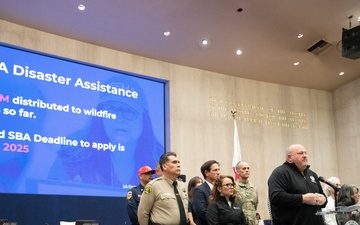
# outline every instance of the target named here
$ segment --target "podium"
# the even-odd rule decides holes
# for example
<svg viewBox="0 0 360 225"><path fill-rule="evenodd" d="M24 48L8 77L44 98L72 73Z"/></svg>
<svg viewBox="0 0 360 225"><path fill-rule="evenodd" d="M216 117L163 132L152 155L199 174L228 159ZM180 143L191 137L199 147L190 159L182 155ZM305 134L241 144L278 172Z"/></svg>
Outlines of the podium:
<svg viewBox="0 0 360 225"><path fill-rule="evenodd" d="M338 223L338 225L360 225L360 204L354 204L356 205L348 206L339 206L334 209L326 210L317 212L316 215L320 215L323 216L329 214L336 214L336 218Z"/></svg>
<svg viewBox="0 0 360 225"><path fill-rule="evenodd" d="M337 218L339 225L359 225L360 223L360 213L359 208L360 210L360 204L355 204L355 205L344 207L346 206L340 207L342 206L338 207L337 212Z"/></svg>

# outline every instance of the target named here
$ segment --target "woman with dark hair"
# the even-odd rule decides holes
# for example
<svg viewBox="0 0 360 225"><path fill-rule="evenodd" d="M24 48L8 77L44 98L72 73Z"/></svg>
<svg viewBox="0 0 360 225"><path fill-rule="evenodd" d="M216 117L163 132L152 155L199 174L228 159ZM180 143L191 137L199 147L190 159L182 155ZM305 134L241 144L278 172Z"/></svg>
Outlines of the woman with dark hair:
<svg viewBox="0 0 360 225"><path fill-rule="evenodd" d="M235 182L233 176L221 175L219 179L215 183L209 198L209 203L206 214L207 221L209 225L247 225L245 216L240 205L235 202Z"/></svg>
<svg viewBox="0 0 360 225"><path fill-rule="evenodd" d="M198 176L195 176L189 180L188 187L188 216L190 223L190 225L196 225L195 220L196 222L196 214L193 202L193 193L195 188L203 183L203 179Z"/></svg>
<svg viewBox="0 0 360 225"><path fill-rule="evenodd" d="M58 151L58 155L49 173L49 179L72 181L80 183L86 183L118 187L125 189L130 188L138 183L137 169L145 165L155 165L164 150L155 137L149 113L146 97L141 88L136 82L129 77L120 76L109 79L106 83L112 87L121 88L127 92L137 92L136 98L125 96L121 96L106 92L100 93L100 95L96 110L106 112L116 116L116 118L106 118L93 116L85 129L79 131L69 137L69 139L77 140L81 140L90 144L90 146L64 146ZM107 144L111 144L114 148L106 151L97 149L92 143Z"/></svg>
<svg viewBox="0 0 360 225"><path fill-rule="evenodd" d="M352 220L357 222L358 223L360 222L358 209L350 210L349 209L358 202L359 190L357 186L349 184L351 185L342 185L342 186L339 191L338 198L338 211L337 216L338 224L341 225L347 224L348 221Z"/></svg>
<svg viewBox="0 0 360 225"><path fill-rule="evenodd" d="M353 205L357 203L359 189L354 185L349 184L351 185L345 184L347 185L344 185L340 188L338 196L338 206L349 206Z"/></svg>

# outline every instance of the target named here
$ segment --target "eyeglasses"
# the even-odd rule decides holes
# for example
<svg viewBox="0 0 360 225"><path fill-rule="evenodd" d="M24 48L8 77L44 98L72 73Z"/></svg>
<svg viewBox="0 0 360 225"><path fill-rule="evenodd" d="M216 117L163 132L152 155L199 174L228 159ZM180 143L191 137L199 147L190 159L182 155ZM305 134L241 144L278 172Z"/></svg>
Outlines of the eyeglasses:
<svg viewBox="0 0 360 225"><path fill-rule="evenodd" d="M226 186L228 188L232 187L233 189L235 186L235 184L233 183L226 183L228 184L224 184L221 186Z"/></svg>
<svg viewBox="0 0 360 225"><path fill-rule="evenodd" d="M127 120L132 121L137 119L139 114L136 110L129 106L125 104L117 105L110 104L104 103L106 104L102 104L101 107L103 110L107 110L110 113L117 114L115 115L119 115L121 114L123 118Z"/></svg>

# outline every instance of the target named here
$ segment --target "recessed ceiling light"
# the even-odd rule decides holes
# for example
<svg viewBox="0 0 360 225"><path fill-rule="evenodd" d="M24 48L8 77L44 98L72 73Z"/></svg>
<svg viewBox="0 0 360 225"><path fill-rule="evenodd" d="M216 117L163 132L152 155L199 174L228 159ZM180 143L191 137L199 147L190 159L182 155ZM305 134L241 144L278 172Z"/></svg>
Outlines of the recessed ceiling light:
<svg viewBox="0 0 360 225"><path fill-rule="evenodd" d="M85 5L81 4L78 6L78 9L82 11L85 10Z"/></svg>
<svg viewBox="0 0 360 225"><path fill-rule="evenodd" d="M303 37L305 35L301 33L300 32L297 36L298 39L299 37L299 39Z"/></svg>
<svg viewBox="0 0 360 225"><path fill-rule="evenodd" d="M241 55L242 53L242 52L239 48L236 52L237 55Z"/></svg>
<svg viewBox="0 0 360 225"><path fill-rule="evenodd" d="M164 36L169 36L170 35L170 31L165 31L164 34Z"/></svg>
<svg viewBox="0 0 360 225"><path fill-rule="evenodd" d="M300 64L298 61L293 63L295 64L294 65L296 66Z"/></svg>
<svg viewBox="0 0 360 225"><path fill-rule="evenodd" d="M360 15L357 20L359 23L360 21Z"/></svg>
<svg viewBox="0 0 360 225"><path fill-rule="evenodd" d="M199 43L199 45L200 47L206 49L204 48L209 48L211 46L212 42L210 39L206 38L202 39Z"/></svg>
<svg viewBox="0 0 360 225"><path fill-rule="evenodd" d="M209 40L205 39L203 39L201 43L203 44L201 45L208 45L209 44Z"/></svg>
<svg viewBox="0 0 360 225"><path fill-rule="evenodd" d="M340 72L339 75L341 76L345 74L345 72Z"/></svg>

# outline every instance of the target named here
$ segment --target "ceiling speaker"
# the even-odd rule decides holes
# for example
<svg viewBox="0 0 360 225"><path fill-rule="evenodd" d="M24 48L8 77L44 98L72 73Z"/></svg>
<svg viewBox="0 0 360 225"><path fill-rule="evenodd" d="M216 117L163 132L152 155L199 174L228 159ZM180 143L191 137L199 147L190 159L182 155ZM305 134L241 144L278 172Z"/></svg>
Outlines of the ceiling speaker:
<svg viewBox="0 0 360 225"><path fill-rule="evenodd" d="M346 58L352 59L356 59L360 58L360 26L358 26L348 30L347 29L343 29L342 34L342 56Z"/></svg>

